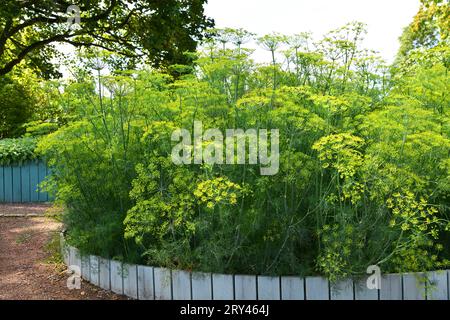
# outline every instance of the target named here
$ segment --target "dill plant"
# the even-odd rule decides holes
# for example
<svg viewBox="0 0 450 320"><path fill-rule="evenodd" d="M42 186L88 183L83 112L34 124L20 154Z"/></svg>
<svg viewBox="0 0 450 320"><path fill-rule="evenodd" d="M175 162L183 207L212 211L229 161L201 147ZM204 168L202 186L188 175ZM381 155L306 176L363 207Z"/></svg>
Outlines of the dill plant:
<svg viewBox="0 0 450 320"><path fill-rule="evenodd" d="M383 271L424 271L448 266L449 161L448 90L448 67L438 58L432 67L421 61L401 79L389 79L387 66L371 52L358 48L365 29L362 24L349 24L314 43L306 34L295 40L273 35L259 39L273 54L272 64L260 66L251 61L250 51L242 47L242 40L225 37L211 39L206 50L197 53L195 72L175 79L155 71L144 70L131 77L127 74L107 78L100 75L72 85L64 94L75 102L75 120L44 139L39 148L56 170L51 180L59 201L65 205L69 241L86 252L122 258L127 261L199 271L278 275L302 275L323 274L333 280L364 273L369 265L379 264ZM258 165L175 165L171 160L171 133L178 128L192 129L195 121L202 121L205 129L259 128L280 130L280 170L276 176L260 176ZM290 46L289 64L277 61L275 57L281 45ZM426 51L430 55L448 55L448 51ZM227 30L227 34L249 35L238 32ZM102 88L107 88L111 95L102 95Z"/></svg>

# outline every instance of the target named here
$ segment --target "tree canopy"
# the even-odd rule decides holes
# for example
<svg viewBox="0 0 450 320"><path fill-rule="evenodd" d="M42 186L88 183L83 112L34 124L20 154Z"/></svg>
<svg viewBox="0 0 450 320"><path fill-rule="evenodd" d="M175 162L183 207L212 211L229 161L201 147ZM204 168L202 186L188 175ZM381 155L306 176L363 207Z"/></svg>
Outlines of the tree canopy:
<svg viewBox="0 0 450 320"><path fill-rule="evenodd" d="M53 44L58 43L68 43L78 47L98 47L121 54L130 59L144 59L154 67L163 68L169 65L187 63L189 58L184 55L184 51L195 51L197 41L202 39L204 30L212 26L213 21L205 17L203 7L206 0L137 0L133 1L119 0L94 1L90 0L69 1L57 0L3 0L0 9L0 75L5 75L22 61L45 78L61 76L51 62L58 52ZM80 10L80 26L75 28L67 23L72 14L68 7L75 4Z"/></svg>
<svg viewBox="0 0 450 320"><path fill-rule="evenodd" d="M407 56L410 51L417 48L425 47L430 48L436 46L441 41L448 41L450 29L450 8L448 0L421 0L421 5L419 10L410 24L405 28L400 40L401 44L401 47L398 54L399 58Z"/></svg>

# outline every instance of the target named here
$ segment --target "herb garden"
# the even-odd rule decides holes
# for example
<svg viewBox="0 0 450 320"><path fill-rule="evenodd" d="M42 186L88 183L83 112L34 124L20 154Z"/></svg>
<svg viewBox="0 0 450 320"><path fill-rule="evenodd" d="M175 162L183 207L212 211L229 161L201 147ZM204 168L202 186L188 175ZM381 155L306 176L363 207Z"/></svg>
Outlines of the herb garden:
<svg viewBox="0 0 450 320"><path fill-rule="evenodd" d="M405 31L400 51L395 62L389 66L375 53L361 46L367 29L363 23L350 23L317 39L306 33L289 36L275 33L260 37L241 29L208 29L197 51L183 52L189 63L173 63L165 67L113 68L119 59L118 54L92 48L79 49L72 80L64 81L37 80L32 96L42 108L27 124L14 129L4 126L0 110L0 131L3 137L22 136L22 138L0 140L0 164L7 165L36 158L45 159L52 173L42 185L64 209L63 218L68 243L82 252L125 262L192 271L235 274L323 276L333 281L364 274L369 265L378 265L383 272L421 272L449 268L450 142L450 61L448 4L426 6ZM256 129L279 130L279 171L274 175L261 175L261 164L195 163L193 151L187 164L175 164L172 159L174 131L181 128L193 133L195 121L202 121L203 130ZM251 40L270 53L272 60L266 64L252 61L252 50L245 45ZM202 142L203 151L219 142L204 136ZM9 84L1 84L3 94Z"/></svg>

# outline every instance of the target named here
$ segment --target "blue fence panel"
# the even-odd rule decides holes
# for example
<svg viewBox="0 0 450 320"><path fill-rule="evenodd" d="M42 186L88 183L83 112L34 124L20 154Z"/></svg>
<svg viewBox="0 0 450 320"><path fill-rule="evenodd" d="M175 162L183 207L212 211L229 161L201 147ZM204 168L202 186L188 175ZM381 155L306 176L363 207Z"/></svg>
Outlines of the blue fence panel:
<svg viewBox="0 0 450 320"><path fill-rule="evenodd" d="M5 168L4 166L4 196L5 202L13 202L13 184L12 169L10 166L6 166Z"/></svg>
<svg viewBox="0 0 450 320"><path fill-rule="evenodd" d="M16 165L12 165L12 189L13 187L12 194L12 201L16 203L18 203L22 202L21 187L21 170L20 166Z"/></svg>
<svg viewBox="0 0 450 320"><path fill-rule="evenodd" d="M39 161L38 165L39 179L39 183L45 180L45 178L47 175L47 166L41 161ZM39 197L39 202L44 202L48 201L48 194L45 192L41 192L41 190L38 191L40 191L39 194L38 199Z"/></svg>
<svg viewBox="0 0 450 320"><path fill-rule="evenodd" d="M4 180L4 169L1 165L0 167L0 202L4 202L5 200L5 196L4 191L5 193Z"/></svg>
<svg viewBox="0 0 450 320"><path fill-rule="evenodd" d="M41 192L39 185L46 177L50 172L45 163L41 159L24 163L20 165L4 166L0 166L0 202L20 203L23 202L45 202L52 201L47 192Z"/></svg>
<svg viewBox="0 0 450 320"><path fill-rule="evenodd" d="M30 174L30 164L29 166L28 164L21 167L21 201L24 202L30 202L31 200L31 195Z"/></svg>
<svg viewBox="0 0 450 320"><path fill-rule="evenodd" d="M39 178L38 167L37 162L31 162L30 164L29 162L30 170L30 182L31 194L30 201L33 202L38 202L39 200L38 186L39 182Z"/></svg>

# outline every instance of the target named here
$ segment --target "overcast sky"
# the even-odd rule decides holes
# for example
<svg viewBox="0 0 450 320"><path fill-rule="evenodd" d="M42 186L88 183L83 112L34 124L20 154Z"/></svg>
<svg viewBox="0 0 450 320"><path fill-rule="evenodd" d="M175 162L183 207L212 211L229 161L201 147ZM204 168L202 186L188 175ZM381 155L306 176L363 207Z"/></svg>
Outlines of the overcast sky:
<svg viewBox="0 0 450 320"><path fill-rule="evenodd" d="M368 24L368 32L364 46L380 52L381 56L391 63L399 47L398 39L402 32L403 28L411 22L419 7L419 0L209 0L206 6L206 14L214 19L218 28L228 27L235 28L243 28L249 31L262 35L273 32L279 32L285 34L293 34L305 31L311 31L317 39L326 32L339 27L351 21L359 21ZM268 53L261 50L254 55L256 60L269 58Z"/></svg>

